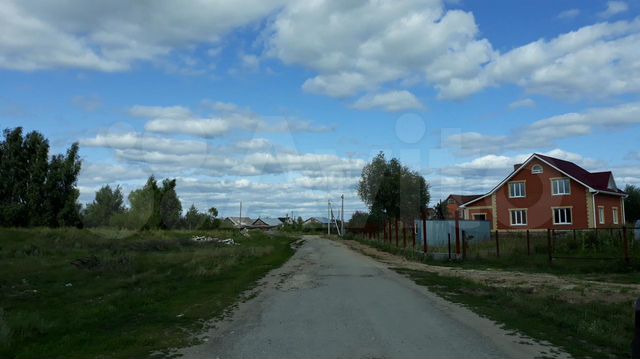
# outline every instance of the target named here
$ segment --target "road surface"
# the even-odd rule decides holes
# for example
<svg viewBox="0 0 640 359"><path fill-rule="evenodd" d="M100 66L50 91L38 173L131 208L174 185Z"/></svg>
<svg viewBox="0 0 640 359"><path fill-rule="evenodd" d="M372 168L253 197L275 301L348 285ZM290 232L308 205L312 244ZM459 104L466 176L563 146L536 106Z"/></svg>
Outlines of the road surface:
<svg viewBox="0 0 640 359"><path fill-rule="evenodd" d="M285 265L269 275L261 286L256 297L242 304L226 319L215 324L215 328L204 335L205 343L178 351L187 358L365 358L515 358L552 357L555 350L501 329L491 321L480 317L468 310L440 298L371 258L351 250L341 243L305 235L305 242Z"/></svg>

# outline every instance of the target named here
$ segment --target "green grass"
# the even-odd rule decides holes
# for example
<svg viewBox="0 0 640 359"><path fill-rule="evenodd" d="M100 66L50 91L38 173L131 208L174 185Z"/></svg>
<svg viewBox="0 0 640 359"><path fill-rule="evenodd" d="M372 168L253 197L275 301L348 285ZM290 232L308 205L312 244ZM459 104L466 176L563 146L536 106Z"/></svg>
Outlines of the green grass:
<svg viewBox="0 0 640 359"><path fill-rule="evenodd" d="M206 329L206 320L219 316L237 301L241 293L272 269L281 265L294 253L291 244L293 237L279 235L272 237L256 232L246 239L235 232L216 233L199 231L158 231L138 232L109 230L45 229L0 229L0 353L1 358L106 358L149 357L151 352L193 344L193 334ZM232 237L241 244L237 246L220 246L213 243L195 243L189 239L195 234L206 234L226 238Z"/></svg>
<svg viewBox="0 0 640 359"><path fill-rule="evenodd" d="M418 284L426 286L432 291L448 300L465 305L479 314L503 324L506 329L517 330L535 339L547 341L565 350L576 358L628 357L633 334L632 311L632 303L609 304L600 302L582 303L569 303L557 295L533 293L524 289L490 287L460 278L440 276L434 273L395 269L409 276Z"/></svg>

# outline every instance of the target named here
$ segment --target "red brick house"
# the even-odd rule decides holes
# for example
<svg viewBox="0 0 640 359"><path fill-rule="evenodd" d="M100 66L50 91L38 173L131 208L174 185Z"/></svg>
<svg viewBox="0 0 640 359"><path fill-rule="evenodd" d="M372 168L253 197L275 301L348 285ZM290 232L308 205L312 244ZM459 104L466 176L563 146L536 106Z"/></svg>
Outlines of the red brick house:
<svg viewBox="0 0 640 359"><path fill-rule="evenodd" d="M456 213L461 205L472 200L476 199L483 195L460 195L452 194L447 197L445 201L448 214L448 218L454 218L455 213Z"/></svg>
<svg viewBox="0 0 640 359"><path fill-rule="evenodd" d="M613 175L610 171L602 172L590 172L571 162L534 153L524 163L514 165L514 171L488 193L468 201L460 205L461 217L467 219L485 219L491 221L493 229L545 229L549 228L562 229L608 228L624 225L624 199L627 195L617 188Z"/></svg>

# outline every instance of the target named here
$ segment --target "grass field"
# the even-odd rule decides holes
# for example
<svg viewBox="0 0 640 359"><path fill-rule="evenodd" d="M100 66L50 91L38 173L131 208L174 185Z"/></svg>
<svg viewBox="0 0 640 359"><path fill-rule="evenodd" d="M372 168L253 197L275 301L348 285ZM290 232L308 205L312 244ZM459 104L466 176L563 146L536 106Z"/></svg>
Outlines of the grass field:
<svg viewBox="0 0 640 359"><path fill-rule="evenodd" d="M633 336L632 307L629 303L582 302L569 302L558 295L515 288L495 288L461 278L442 276L434 273L397 269L407 275L418 284L427 286L430 290L451 301L463 304L478 313L503 324L505 328L517 330L533 338L547 341L562 348L576 358L621 358L630 356L630 344Z"/></svg>
<svg viewBox="0 0 640 359"><path fill-rule="evenodd" d="M250 287L270 270L283 264L294 252L290 245L296 237L279 235L271 237L261 233L253 233L247 239L234 232L217 233L222 238L233 237L240 245L224 246L213 243L197 243L189 239L195 234L217 235L211 232L163 231L137 232L106 230L48 229L0 229L0 358L118 358L149 357L152 352L194 343L192 334L205 329L207 320L220 315L237 301L241 293Z"/></svg>

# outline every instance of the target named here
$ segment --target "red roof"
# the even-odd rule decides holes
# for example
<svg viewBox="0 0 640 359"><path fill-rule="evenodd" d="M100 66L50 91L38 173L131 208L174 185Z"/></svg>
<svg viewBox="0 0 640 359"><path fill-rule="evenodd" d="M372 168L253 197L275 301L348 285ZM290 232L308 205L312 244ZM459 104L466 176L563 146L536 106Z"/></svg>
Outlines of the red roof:
<svg viewBox="0 0 640 359"><path fill-rule="evenodd" d="M535 155L584 184L596 190L620 193L625 193L617 188L613 189L609 188L609 181L612 176L612 172L608 171L602 172L595 172L593 173L586 170L572 162L567 161L539 154L535 154Z"/></svg>

